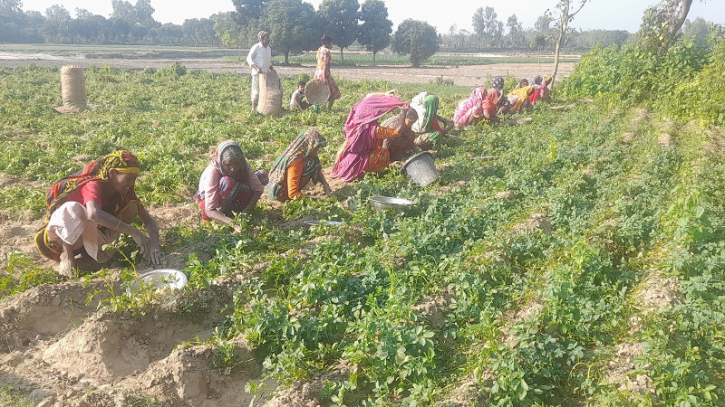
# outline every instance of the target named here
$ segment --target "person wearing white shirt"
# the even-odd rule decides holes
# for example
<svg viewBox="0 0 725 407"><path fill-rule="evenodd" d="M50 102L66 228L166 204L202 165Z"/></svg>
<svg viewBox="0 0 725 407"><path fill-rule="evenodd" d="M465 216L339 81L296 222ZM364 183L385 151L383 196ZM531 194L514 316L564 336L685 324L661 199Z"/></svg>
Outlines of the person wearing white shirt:
<svg viewBox="0 0 725 407"><path fill-rule="evenodd" d="M252 103L252 110L255 111L259 100L259 78L258 76L260 73L265 74L272 70L274 70L272 66L272 54L270 44L270 36L268 32L264 31L260 31L258 34L259 43L258 43L251 47L246 60L247 64L251 67L252 83L251 99Z"/></svg>

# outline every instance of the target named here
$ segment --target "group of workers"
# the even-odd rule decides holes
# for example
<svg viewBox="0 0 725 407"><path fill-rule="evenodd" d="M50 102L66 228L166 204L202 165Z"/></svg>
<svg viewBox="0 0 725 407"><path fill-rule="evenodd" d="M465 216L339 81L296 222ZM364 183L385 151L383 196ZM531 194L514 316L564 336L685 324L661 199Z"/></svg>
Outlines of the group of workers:
<svg viewBox="0 0 725 407"><path fill-rule="evenodd" d="M68 276L83 262L103 263L109 260L116 251L112 244L123 234L130 235L138 245L142 254L154 264L161 264L161 254L158 226L135 193L135 182L140 173L139 161L130 151L118 150L90 163L80 171L59 181L52 186L46 197L48 212L45 225L35 234L35 245L45 257L59 262L59 273ZM391 162L404 160L408 155L437 145L449 131L484 121L496 122L500 114L530 109L539 100L550 100L549 87L552 77L543 78L538 74L532 81L522 80L514 90L505 97L502 93L504 81L502 77L493 78L490 89L476 88L470 97L459 104L452 121L438 116L439 97L423 92L415 96L410 103L403 102L394 91L368 94L351 108L344 129L345 139L337 154L331 173L333 178L348 182L361 178L367 173L376 173L388 168ZM251 212L267 187L268 198L282 202L302 197L302 191L308 183L320 183L328 196L332 191L323 173L318 151L328 143L316 129L308 129L300 133L273 164L270 172L252 169L237 141L228 140L219 144L202 174L194 198L202 219L232 226L235 214ZM248 62L252 69L252 106L256 107L258 95L258 76L272 69L269 49L269 33L259 32L260 43L250 49ZM318 53L317 78L330 86L329 108L341 95L329 71L331 37L324 35ZM137 216L146 228L145 233L131 224ZM380 119L397 110L397 114L380 123ZM303 92L301 83L297 92Z"/></svg>

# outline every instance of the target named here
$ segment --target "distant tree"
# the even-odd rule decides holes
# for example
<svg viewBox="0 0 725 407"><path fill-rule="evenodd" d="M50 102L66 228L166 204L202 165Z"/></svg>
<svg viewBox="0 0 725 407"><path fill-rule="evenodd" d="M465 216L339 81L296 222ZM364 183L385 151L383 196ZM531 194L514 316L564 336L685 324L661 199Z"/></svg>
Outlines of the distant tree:
<svg viewBox="0 0 725 407"><path fill-rule="evenodd" d="M138 0L133 8L135 17L135 22L142 25L146 27L159 26L160 24L153 17L155 10L151 5L150 0Z"/></svg>
<svg viewBox="0 0 725 407"><path fill-rule="evenodd" d="M112 9L111 18L116 19L123 20L127 22L135 23L135 13L133 5L129 2L124 0L112 0Z"/></svg>
<svg viewBox="0 0 725 407"><path fill-rule="evenodd" d="M514 14L508 17L506 25L508 29L509 33L509 41L512 47L520 46L523 35L523 26L518 20L517 16Z"/></svg>
<svg viewBox="0 0 725 407"><path fill-rule="evenodd" d="M425 22L408 19L401 23L393 36L393 51L401 55L410 55L410 61L414 67L418 67L424 61L439 50L438 36L435 27L432 26Z"/></svg>
<svg viewBox="0 0 725 407"><path fill-rule="evenodd" d="M606 47L612 45L620 47L626 43L630 37L631 34L625 30L589 30L578 33L574 46L587 49L599 45Z"/></svg>
<svg viewBox="0 0 725 407"><path fill-rule="evenodd" d="M290 52L299 52L303 50L309 50L316 49L319 42L320 33L316 14L311 4L300 0L271 0L264 9L260 22L261 26L266 28L270 32L272 46L285 56L285 64L287 64Z"/></svg>
<svg viewBox="0 0 725 407"><path fill-rule="evenodd" d="M484 7L479 7L474 13L472 19L472 23L475 35L481 38L483 38L486 32L486 21L484 15Z"/></svg>
<svg viewBox="0 0 725 407"><path fill-rule="evenodd" d="M548 41L546 36L544 34L536 32L531 38L531 41L530 46L535 49L539 51L542 51L548 45Z"/></svg>
<svg viewBox="0 0 725 407"><path fill-rule="evenodd" d="M373 66L376 66L376 53L389 45L391 40L392 26L392 21L389 20L387 8L382 0L367 0L361 5L360 18L361 24L359 28L357 40L360 44L373 53Z"/></svg>
<svg viewBox="0 0 725 407"><path fill-rule="evenodd" d="M247 43L246 36L242 37L244 31L238 23L237 12L227 12L213 15L212 18L214 21L214 32L224 46L232 48L242 48Z"/></svg>
<svg viewBox="0 0 725 407"><path fill-rule="evenodd" d="M652 52L659 54L664 54L671 45L675 42L677 33L684 23L691 7L693 0L663 0L659 4L649 7L645 10L640 28L638 34L639 43Z"/></svg>
<svg viewBox="0 0 725 407"><path fill-rule="evenodd" d="M210 46L212 47L216 45L217 39L214 29L214 20L207 18L201 19L186 19L182 25L185 42L195 46Z"/></svg>
<svg viewBox="0 0 725 407"><path fill-rule="evenodd" d="M247 25L251 20L255 20L261 18L262 12L269 0L231 0L237 12L235 16L236 22L241 25Z"/></svg>
<svg viewBox="0 0 725 407"><path fill-rule="evenodd" d="M557 22L558 28L558 36L556 44L555 53L554 70L552 76L555 81L558 69L561 46L568 29L568 25L581 10L588 1L589 0L559 0L559 2L556 7L560 11ZM575 4L576 1L580 4Z"/></svg>
<svg viewBox="0 0 725 407"><path fill-rule="evenodd" d="M344 59L343 50L351 45L357 37L358 33L358 23L360 6L357 0L323 0L318 11L319 20L322 25L322 32L331 36L334 40L334 44L340 47L340 53L341 59Z"/></svg>
<svg viewBox="0 0 725 407"><path fill-rule="evenodd" d="M707 21L701 17L697 17L694 21L686 20L682 27L682 31L683 37L691 41L698 46L708 46L708 38L710 31L709 25Z"/></svg>
<svg viewBox="0 0 725 407"><path fill-rule="evenodd" d="M88 10L83 8L75 8L75 10L76 18L85 20L90 19L94 16L94 14Z"/></svg>
<svg viewBox="0 0 725 407"><path fill-rule="evenodd" d="M551 24L553 20L552 14L548 9L544 14L538 17L534 25L535 31L546 34L551 30Z"/></svg>
<svg viewBox="0 0 725 407"><path fill-rule="evenodd" d="M70 12L63 6L56 4L46 9L45 15L48 20L59 21L63 21L70 20L71 18Z"/></svg>

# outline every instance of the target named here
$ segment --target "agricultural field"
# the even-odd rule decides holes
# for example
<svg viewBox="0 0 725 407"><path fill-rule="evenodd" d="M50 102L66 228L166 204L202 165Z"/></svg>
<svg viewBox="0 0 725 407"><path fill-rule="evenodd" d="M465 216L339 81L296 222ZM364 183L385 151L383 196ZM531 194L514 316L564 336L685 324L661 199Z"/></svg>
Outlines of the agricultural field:
<svg viewBox="0 0 725 407"><path fill-rule="evenodd" d="M0 44L0 65L9 68L25 67L30 64L43 67L56 68L65 65L75 65L85 68L108 66L139 71L147 68L162 69L177 63L189 69L215 73L236 73L242 75L249 75L250 70L246 63L247 50L201 48L130 46L81 46ZM428 83L435 80L451 82L456 85L470 87L481 86L488 76L509 75L516 77L530 77L535 74L550 72L553 68L553 55L501 55L458 53L438 53L426 61L426 65L418 68L411 67L408 57L379 53L376 59L377 66L373 66L372 53L353 51L345 51L344 60L339 57L339 52L333 53L333 73L335 77L357 81L382 79L397 83ZM276 56L273 61L279 74L285 76L294 76L314 73L316 62L314 52L291 57L289 66L281 66L284 57ZM568 55L561 58L558 77L563 78L571 73L579 59L579 55Z"/></svg>
<svg viewBox="0 0 725 407"><path fill-rule="evenodd" d="M267 169L299 131L316 126L329 141L320 158L329 172L350 106L368 92L397 88L406 101L424 89L440 96L441 115L451 117L457 103L472 90L443 80L418 83L339 79L343 99L320 112L286 112L275 119L250 113L248 76L191 70L178 65L135 71L104 66L85 70L88 99L94 108L79 114L60 114L59 69L32 65L0 69L0 192L0 256L0 406L33 405L33 401L66 406L322 406L355 405L524 406L723 405L725 355L722 271L725 267L723 192L725 188L724 140L721 128L674 121L655 112L610 98L555 100L555 107L542 106L530 114L529 125L472 126L446 139L434 153L441 180L425 189L416 186L395 168L351 184L333 183L333 197L293 201L283 206L263 198L251 216L237 218L241 234L200 221L191 199L212 147L226 138L239 141L252 165ZM105 269L69 278L60 277L33 249L31 236L42 224L45 192L51 183L119 146L133 151L143 164L136 191L160 223L165 267L182 269L190 281L177 296L125 295L136 274L150 269L131 239L120 240L120 253ZM373 195L397 196L417 202L407 214L375 212L366 198ZM336 220L344 226L306 225L308 220ZM284 88L293 90L297 75L284 77ZM518 80L509 76L507 90Z"/></svg>

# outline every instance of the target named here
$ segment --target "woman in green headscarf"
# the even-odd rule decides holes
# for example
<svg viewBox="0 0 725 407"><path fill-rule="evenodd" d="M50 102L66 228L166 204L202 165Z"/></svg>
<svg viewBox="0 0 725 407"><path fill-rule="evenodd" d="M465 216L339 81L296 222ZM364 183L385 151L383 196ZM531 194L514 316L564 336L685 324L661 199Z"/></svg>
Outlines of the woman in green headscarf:
<svg viewBox="0 0 725 407"><path fill-rule="evenodd" d="M418 114L418 120L410 127L416 134L415 145L421 148L429 148L438 144L446 133L451 130L453 126L453 122L444 119L438 115L439 98L424 91L415 96L410 103L410 107L416 110Z"/></svg>
<svg viewBox="0 0 725 407"><path fill-rule="evenodd" d="M315 183L320 182L326 194L330 194L331 190L322 172L322 167L318 155L318 149L326 145L326 140L317 130L300 131L300 133L280 157L275 161L269 175L270 183L268 189L268 193L271 198L281 202L302 197L301 190L311 181Z"/></svg>

